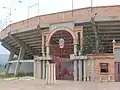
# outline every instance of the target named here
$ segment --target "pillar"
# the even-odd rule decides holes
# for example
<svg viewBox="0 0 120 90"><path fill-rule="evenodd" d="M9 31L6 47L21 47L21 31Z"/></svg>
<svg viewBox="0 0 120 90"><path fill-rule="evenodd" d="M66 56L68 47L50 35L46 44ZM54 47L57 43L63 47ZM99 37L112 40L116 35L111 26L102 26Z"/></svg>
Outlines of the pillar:
<svg viewBox="0 0 120 90"><path fill-rule="evenodd" d="M56 63L54 63L53 66L53 83L56 83Z"/></svg>
<svg viewBox="0 0 120 90"><path fill-rule="evenodd" d="M77 53L77 44L74 44L74 54L76 57Z"/></svg>
<svg viewBox="0 0 120 90"><path fill-rule="evenodd" d="M37 73L37 67L36 63L37 65L37 60L34 60L34 76L36 79L37 75L36 76Z"/></svg>
<svg viewBox="0 0 120 90"><path fill-rule="evenodd" d="M38 60L37 63L37 78L40 79L41 79L41 65L42 61L40 60Z"/></svg>
<svg viewBox="0 0 120 90"><path fill-rule="evenodd" d="M16 62L15 74L14 72L15 76L18 74L19 70L21 63L20 65L20 60L23 60L25 50L22 46L20 49L20 50L17 63Z"/></svg>
<svg viewBox="0 0 120 90"><path fill-rule="evenodd" d="M74 60L74 80L77 81L77 60Z"/></svg>
<svg viewBox="0 0 120 90"><path fill-rule="evenodd" d="M42 63L42 79L45 79L45 60L43 60Z"/></svg>
<svg viewBox="0 0 120 90"><path fill-rule="evenodd" d="M50 84L54 84L56 80L56 75L55 72L56 74L55 65L56 67L55 63L50 63Z"/></svg>
<svg viewBox="0 0 120 90"><path fill-rule="evenodd" d="M45 65L46 67L45 63L45 59L44 61L45 53L43 49L42 54L42 59L43 57L42 64L42 68L41 66L42 72L41 71L42 74L42 79L45 79Z"/></svg>
<svg viewBox="0 0 120 90"><path fill-rule="evenodd" d="M10 61L12 60L14 56L14 52L11 51L9 57L8 61L7 60L6 66L5 75L7 75L9 71L9 69L11 65L9 62Z"/></svg>
<svg viewBox="0 0 120 90"><path fill-rule="evenodd" d="M82 60L80 60L78 61L79 73L79 81L82 81Z"/></svg>
<svg viewBox="0 0 120 90"><path fill-rule="evenodd" d="M84 81L86 81L86 76L87 78L86 71L86 60L84 60Z"/></svg>
<svg viewBox="0 0 120 90"><path fill-rule="evenodd" d="M77 81L77 60L74 60L74 80ZM74 56L78 55L77 54L77 44L74 44Z"/></svg>
<svg viewBox="0 0 120 90"><path fill-rule="evenodd" d="M87 60L87 81L90 81L90 60Z"/></svg>
<svg viewBox="0 0 120 90"><path fill-rule="evenodd" d="M46 57L49 57L49 44L46 44Z"/></svg>
<svg viewBox="0 0 120 90"><path fill-rule="evenodd" d="M95 80L95 76L94 67L95 69L94 64L94 60L95 59L91 58L91 62L90 65L91 63L90 67L91 65L90 69L91 73L90 74L91 81L94 81Z"/></svg>
<svg viewBox="0 0 120 90"><path fill-rule="evenodd" d="M50 82L50 65L49 61L47 61L46 66L46 81L48 85Z"/></svg>
<svg viewBox="0 0 120 90"><path fill-rule="evenodd" d="M49 63L49 61L47 61L46 66L46 78L47 84L54 84L56 81L56 64L54 63Z"/></svg>

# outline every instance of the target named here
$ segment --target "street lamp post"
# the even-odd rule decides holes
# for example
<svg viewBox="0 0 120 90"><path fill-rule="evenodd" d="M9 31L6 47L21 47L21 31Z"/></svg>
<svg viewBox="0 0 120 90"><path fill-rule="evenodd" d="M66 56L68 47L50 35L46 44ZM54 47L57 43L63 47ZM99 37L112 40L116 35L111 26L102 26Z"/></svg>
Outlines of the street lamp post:
<svg viewBox="0 0 120 90"><path fill-rule="evenodd" d="M32 5L28 7L27 18L28 16L27 23L27 27L28 29L29 17L29 12L30 8L31 8L37 5L38 7L38 15L39 13L39 0L38 1L37 3Z"/></svg>
<svg viewBox="0 0 120 90"><path fill-rule="evenodd" d="M3 8L8 10L9 12L9 20L8 18L9 22L8 24L10 25L10 33L11 31L11 22L12 22L11 18L12 12L11 13L11 8L7 7L3 7ZM15 8L14 10L16 10Z"/></svg>
<svg viewBox="0 0 120 90"><path fill-rule="evenodd" d="M99 43L98 32L97 28L96 28L95 17L97 14L96 12L93 16L93 0L91 0L91 19L92 29L94 33L95 37L95 53L98 54L99 52Z"/></svg>
<svg viewBox="0 0 120 90"><path fill-rule="evenodd" d="M9 19L10 31L11 33L11 8L5 7L3 7L3 8L8 10L9 12L9 18L8 21Z"/></svg>
<svg viewBox="0 0 120 90"><path fill-rule="evenodd" d="M5 7L2 8L9 10L9 25L11 22L11 8Z"/></svg>

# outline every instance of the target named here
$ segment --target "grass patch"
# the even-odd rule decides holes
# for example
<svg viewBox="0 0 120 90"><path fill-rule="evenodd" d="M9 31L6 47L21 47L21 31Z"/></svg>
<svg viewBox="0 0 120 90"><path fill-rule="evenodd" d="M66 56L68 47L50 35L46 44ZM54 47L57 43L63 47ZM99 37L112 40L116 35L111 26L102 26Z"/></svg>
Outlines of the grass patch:
<svg viewBox="0 0 120 90"><path fill-rule="evenodd" d="M16 77L20 77L31 76L32 78L33 74L34 73L26 73L28 74L22 73L18 73L20 74L16 75Z"/></svg>
<svg viewBox="0 0 120 90"><path fill-rule="evenodd" d="M2 79L7 78L11 78L15 76L13 74L9 74L7 75L0 75L1 80Z"/></svg>
<svg viewBox="0 0 120 90"><path fill-rule="evenodd" d="M31 76L32 78L33 74L34 73L25 73L27 74L23 73L19 73L19 74L15 76L14 74L9 74L5 75L5 69L4 68L0 68L0 79L8 78L19 77L17 78L22 77Z"/></svg>
<svg viewBox="0 0 120 90"><path fill-rule="evenodd" d="M0 75L5 75L5 69L4 68L0 68Z"/></svg>

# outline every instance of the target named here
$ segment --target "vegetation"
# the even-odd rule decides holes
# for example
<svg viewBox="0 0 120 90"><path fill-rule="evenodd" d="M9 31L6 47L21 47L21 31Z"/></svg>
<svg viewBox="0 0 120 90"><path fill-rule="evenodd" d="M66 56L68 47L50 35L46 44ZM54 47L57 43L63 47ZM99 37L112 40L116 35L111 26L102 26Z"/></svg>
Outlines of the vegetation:
<svg viewBox="0 0 120 90"><path fill-rule="evenodd" d="M15 74L11 74L5 75L5 71L4 68L0 68L0 79L9 78L16 77L20 78L19 77L32 76L34 75L32 73L24 74L26 73L21 73L15 76L13 75Z"/></svg>

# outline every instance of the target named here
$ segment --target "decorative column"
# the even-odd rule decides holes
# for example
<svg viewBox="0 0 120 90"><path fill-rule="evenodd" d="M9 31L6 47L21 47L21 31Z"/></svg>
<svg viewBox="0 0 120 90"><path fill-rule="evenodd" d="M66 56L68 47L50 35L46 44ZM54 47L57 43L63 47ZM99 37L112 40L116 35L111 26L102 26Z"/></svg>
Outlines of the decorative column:
<svg viewBox="0 0 120 90"><path fill-rule="evenodd" d="M77 53L77 44L74 44L74 54L76 57Z"/></svg>
<svg viewBox="0 0 120 90"><path fill-rule="evenodd" d="M55 67L56 69L56 64L54 63L49 63L47 60L46 69L46 78L47 84L54 84L56 81L56 70Z"/></svg>
<svg viewBox="0 0 120 90"><path fill-rule="evenodd" d="M74 80L77 81L77 60L74 60ZM78 56L77 55L77 44L74 44L74 57Z"/></svg>
<svg viewBox="0 0 120 90"><path fill-rule="evenodd" d="M41 79L41 60L38 60L37 63L37 78L40 79Z"/></svg>
<svg viewBox="0 0 120 90"><path fill-rule="evenodd" d="M94 67L95 69L94 64L94 58L91 58L91 62L90 65L91 63L90 67L91 65L90 71L91 71L90 75L91 81L94 81L95 80L95 76Z"/></svg>
<svg viewBox="0 0 120 90"><path fill-rule="evenodd" d="M90 81L90 59L88 59L87 62L87 81Z"/></svg>
<svg viewBox="0 0 120 90"><path fill-rule="evenodd" d="M50 81L50 64L48 60L47 60L46 63L46 79L48 85ZM49 58L49 43L46 43L46 55L47 59Z"/></svg>
<svg viewBox="0 0 120 90"><path fill-rule="evenodd" d="M79 81L82 81L82 60L79 60L78 64L79 63L78 65L79 69Z"/></svg>
<svg viewBox="0 0 120 90"><path fill-rule="evenodd" d="M43 60L42 63L42 79L45 79L45 60Z"/></svg>
<svg viewBox="0 0 120 90"><path fill-rule="evenodd" d="M49 58L49 51L50 53L49 48L49 44L47 42L46 47L46 57Z"/></svg>
<svg viewBox="0 0 120 90"><path fill-rule="evenodd" d="M56 83L56 63L54 63L53 66L53 83Z"/></svg>
<svg viewBox="0 0 120 90"><path fill-rule="evenodd" d="M9 57L8 61L7 60L6 66L5 75L7 75L10 67L11 63L8 62L11 61L12 60L14 56L14 52L11 51Z"/></svg>
<svg viewBox="0 0 120 90"><path fill-rule="evenodd" d="M86 73L86 60L84 60L84 81L86 81L86 76L87 78Z"/></svg>
<svg viewBox="0 0 120 90"><path fill-rule="evenodd" d="M46 81L48 85L50 82L50 64L48 60L47 59L46 68Z"/></svg>
<svg viewBox="0 0 120 90"><path fill-rule="evenodd" d="M45 46L44 47L45 44L45 40L44 35L45 37L43 30L42 32L42 59L43 57L42 64L42 69L41 67L42 71L42 79L45 79L45 58L44 60L45 56L44 48ZM47 43L46 47L47 51L49 51L48 47L49 45ZM49 53L48 52L48 54L49 54Z"/></svg>
<svg viewBox="0 0 120 90"><path fill-rule="evenodd" d="M54 84L56 80L56 75L55 72L56 74L55 65L56 67L55 63L50 63L50 84Z"/></svg>
<svg viewBox="0 0 120 90"><path fill-rule="evenodd" d="M86 58L86 81L89 81L89 68L88 70L89 64L89 62Z"/></svg>
<svg viewBox="0 0 120 90"><path fill-rule="evenodd" d="M74 60L74 80L77 81L77 60Z"/></svg>

